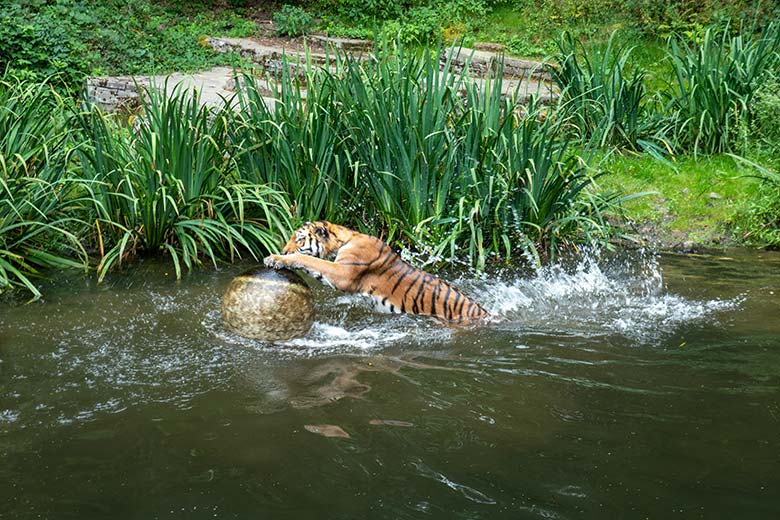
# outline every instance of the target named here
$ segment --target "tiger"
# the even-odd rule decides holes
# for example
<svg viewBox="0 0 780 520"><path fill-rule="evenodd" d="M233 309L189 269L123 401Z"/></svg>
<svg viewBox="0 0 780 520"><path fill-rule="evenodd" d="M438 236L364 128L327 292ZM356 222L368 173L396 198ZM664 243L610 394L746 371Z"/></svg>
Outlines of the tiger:
<svg viewBox="0 0 780 520"><path fill-rule="evenodd" d="M488 311L471 298L437 277L414 267L400 258L397 253L380 239L325 221L307 223L293 233L280 255L268 255L263 262L269 268L301 270L328 285L344 292L361 294L369 297L375 310L393 313L405 313L432 317L448 324L456 326L477 324L491 320Z"/></svg>

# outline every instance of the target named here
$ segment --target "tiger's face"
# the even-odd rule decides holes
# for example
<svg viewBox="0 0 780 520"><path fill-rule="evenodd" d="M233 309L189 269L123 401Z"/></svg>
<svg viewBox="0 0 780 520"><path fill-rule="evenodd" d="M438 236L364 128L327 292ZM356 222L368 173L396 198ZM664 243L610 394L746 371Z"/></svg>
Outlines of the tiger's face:
<svg viewBox="0 0 780 520"><path fill-rule="evenodd" d="M335 233L331 230L329 222L306 222L301 228L295 231L286 245L283 250L283 254L288 254L297 253L324 259L328 258L334 255L340 245L336 239Z"/></svg>

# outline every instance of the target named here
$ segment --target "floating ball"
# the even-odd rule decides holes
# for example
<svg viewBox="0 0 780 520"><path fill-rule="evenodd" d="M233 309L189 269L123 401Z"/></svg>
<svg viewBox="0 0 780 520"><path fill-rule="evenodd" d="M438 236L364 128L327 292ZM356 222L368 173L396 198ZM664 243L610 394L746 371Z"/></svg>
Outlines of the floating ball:
<svg viewBox="0 0 780 520"><path fill-rule="evenodd" d="M292 271L284 269L276 270L263 267L257 267L234 278L228 287L222 299L222 319L226 328L243 336L269 342L289 340L307 334L315 318L310 289L299 275Z"/></svg>

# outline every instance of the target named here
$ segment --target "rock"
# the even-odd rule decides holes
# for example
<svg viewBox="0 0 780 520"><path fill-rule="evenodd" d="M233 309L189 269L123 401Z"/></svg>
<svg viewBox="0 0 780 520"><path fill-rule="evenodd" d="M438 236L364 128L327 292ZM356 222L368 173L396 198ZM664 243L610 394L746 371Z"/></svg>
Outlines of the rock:
<svg viewBox="0 0 780 520"><path fill-rule="evenodd" d="M323 425L304 425L304 427L307 431L327 437L344 438L350 438L350 435L339 426L333 425L321 424Z"/></svg>
<svg viewBox="0 0 780 520"><path fill-rule="evenodd" d="M718 200L723 199L723 196L713 191L708 194L708 197L711 199Z"/></svg>
<svg viewBox="0 0 780 520"><path fill-rule="evenodd" d="M379 426L386 425L384 426L403 427L413 427L414 425L413 423L405 421L394 420L390 419L373 419L369 421L369 425Z"/></svg>
<svg viewBox="0 0 780 520"><path fill-rule="evenodd" d="M287 270L274 270L263 267L257 267L234 278L228 287L222 299L222 319L226 328L243 336L268 342L285 341L307 334L313 323L314 313L310 289L297 273Z"/></svg>
<svg viewBox="0 0 780 520"><path fill-rule="evenodd" d="M498 53L504 52L506 50L506 46L502 44L491 42L477 42L473 45L475 50L491 52Z"/></svg>
<svg viewBox="0 0 780 520"><path fill-rule="evenodd" d="M325 47L332 47L340 50L349 51L371 51L373 48L373 41L369 40L361 39L341 38L318 35L312 35L307 38L320 44Z"/></svg>
<svg viewBox="0 0 780 520"><path fill-rule="evenodd" d="M688 240L676 244L673 248L675 252L682 254L694 254L699 253L703 251L703 247L695 242L690 240Z"/></svg>
<svg viewBox="0 0 780 520"><path fill-rule="evenodd" d="M440 68L444 69L449 60L449 66L457 73L467 67L470 74L475 77L486 77L497 70L499 62L503 62L503 74L505 78L526 79L535 79L541 81L550 81L551 77L544 62L536 61L505 56L498 53L465 48L445 49L440 59Z"/></svg>

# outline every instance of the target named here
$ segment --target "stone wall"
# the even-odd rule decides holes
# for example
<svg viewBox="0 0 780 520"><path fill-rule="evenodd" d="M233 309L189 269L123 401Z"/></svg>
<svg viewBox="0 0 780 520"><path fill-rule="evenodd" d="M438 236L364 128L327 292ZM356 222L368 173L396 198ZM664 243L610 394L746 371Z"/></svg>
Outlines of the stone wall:
<svg viewBox="0 0 780 520"><path fill-rule="evenodd" d="M86 83L86 92L89 100L105 111L114 111L122 109L133 110L140 105L140 96L146 90L153 86L167 89L169 93L176 92L197 90L199 104L217 107L223 106L225 99L231 98L235 91L234 69L230 67L216 67L212 69L190 74L177 73L155 76L139 76L99 77L89 78Z"/></svg>
<svg viewBox="0 0 780 520"><path fill-rule="evenodd" d="M89 101L97 105L104 111L110 112L122 109L132 109L138 106L139 102L139 90L149 86L150 82L149 78L140 77L136 78L128 76L122 76L118 77L102 77L88 78L86 82L86 91Z"/></svg>

